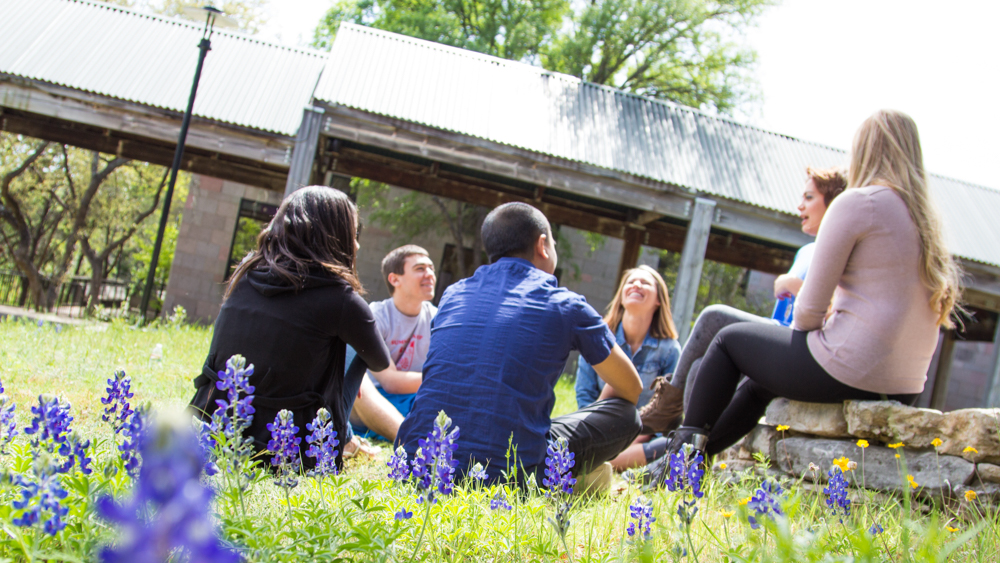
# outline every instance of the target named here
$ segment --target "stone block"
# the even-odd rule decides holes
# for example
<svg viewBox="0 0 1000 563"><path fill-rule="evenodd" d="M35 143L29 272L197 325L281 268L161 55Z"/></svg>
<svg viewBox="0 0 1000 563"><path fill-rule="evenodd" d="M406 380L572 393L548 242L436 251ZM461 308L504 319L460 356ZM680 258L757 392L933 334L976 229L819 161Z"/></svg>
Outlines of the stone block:
<svg viewBox="0 0 1000 563"><path fill-rule="evenodd" d="M859 486L863 483L868 489L903 492L908 485L905 475L900 473L899 462L895 457L896 450L873 445L865 449L863 461L856 443L852 441L794 437L779 441L776 447L787 449L791 473L796 476L811 476L808 465L813 462L821 468L821 479L826 476L835 458L846 457L857 462L858 466L849 479ZM973 480L975 473L975 464L955 456L940 456L931 451L922 451L905 449L907 471L918 485L917 494L931 496L961 494Z"/></svg>
<svg viewBox="0 0 1000 563"><path fill-rule="evenodd" d="M979 463L977 466L977 473L982 481L990 483L1000 483L1000 466L994 464L984 463Z"/></svg>
<svg viewBox="0 0 1000 563"><path fill-rule="evenodd" d="M908 446L919 448L930 448L935 437L943 441L937 449L940 454L963 457L974 462L985 461L993 463L1000 463L1000 409L963 409L945 413L930 409L923 409L906 406L894 401L846 401L844 411L850 432L854 436L885 441L901 441ZM973 447L977 452L965 452L966 447Z"/></svg>
<svg viewBox="0 0 1000 563"><path fill-rule="evenodd" d="M844 403L823 404L819 403L808 403L779 398L771 402L766 411L766 418L769 425L788 425L792 431L818 436L834 438L846 438L851 436L844 414Z"/></svg>
<svg viewBox="0 0 1000 563"><path fill-rule="evenodd" d="M238 215L238 202L220 202L216 214L228 221L219 226L227 226L231 229Z"/></svg>
<svg viewBox="0 0 1000 563"><path fill-rule="evenodd" d="M222 185L221 192L226 195L238 198L243 197L245 193L246 187L245 185L229 181L224 181Z"/></svg>
<svg viewBox="0 0 1000 563"><path fill-rule="evenodd" d="M224 181L220 179L206 176L198 176L197 187L198 189L209 192L220 192L223 187ZM194 190L194 182L192 182L192 193Z"/></svg>

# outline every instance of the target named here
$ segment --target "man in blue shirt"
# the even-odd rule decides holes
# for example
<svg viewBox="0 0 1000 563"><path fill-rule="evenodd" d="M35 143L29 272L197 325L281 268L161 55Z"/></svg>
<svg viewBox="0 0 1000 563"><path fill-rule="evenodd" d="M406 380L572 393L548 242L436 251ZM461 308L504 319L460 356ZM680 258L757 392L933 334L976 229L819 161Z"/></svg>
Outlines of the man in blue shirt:
<svg viewBox="0 0 1000 563"><path fill-rule="evenodd" d="M479 268L472 277L458 281L444 292L432 328L430 349L414 404L396 438L412 458L421 439L431 432L437 413L443 410L462 431L455 456L460 474L477 462L483 464L493 481L504 471L513 474L515 454L518 468L542 481L548 439L565 438L575 457L574 475L584 475L622 451L635 438L641 427L634 404L643 388L637 372L598 313L579 295L557 285L554 273L558 259L549 223L541 212L525 203L508 203L493 210L483 222L482 239L492 264ZM599 401L570 415L550 419L555 400L554 388L571 350L578 349L608 385Z"/></svg>

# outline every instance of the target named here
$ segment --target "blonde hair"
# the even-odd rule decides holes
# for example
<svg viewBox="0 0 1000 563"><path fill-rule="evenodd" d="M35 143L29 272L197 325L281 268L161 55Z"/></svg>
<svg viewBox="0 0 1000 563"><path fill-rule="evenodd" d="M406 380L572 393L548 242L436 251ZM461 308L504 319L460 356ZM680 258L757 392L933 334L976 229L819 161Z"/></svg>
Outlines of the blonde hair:
<svg viewBox="0 0 1000 563"><path fill-rule="evenodd" d="M930 306L938 315L937 324L949 328L956 326L951 317L961 295L961 268L945 246L942 223L938 210L929 193L917 128L911 117L896 110L879 110L867 119L858 130L854 138L848 180L848 188L882 185L892 188L904 200L920 238L920 276L923 283L931 292Z"/></svg>
<svg viewBox="0 0 1000 563"><path fill-rule="evenodd" d="M642 265L625 271L623 275L614 298L607 308L604 320L612 331L616 331L621 322L624 315L624 310L622 294L626 283L631 275L638 272L647 273L653 277L657 290L657 296L660 304L654 315L654 319L649 329L649 334L655 338L662 339L677 339L678 333L672 317L668 289L661 275L654 269L646 265Z"/></svg>

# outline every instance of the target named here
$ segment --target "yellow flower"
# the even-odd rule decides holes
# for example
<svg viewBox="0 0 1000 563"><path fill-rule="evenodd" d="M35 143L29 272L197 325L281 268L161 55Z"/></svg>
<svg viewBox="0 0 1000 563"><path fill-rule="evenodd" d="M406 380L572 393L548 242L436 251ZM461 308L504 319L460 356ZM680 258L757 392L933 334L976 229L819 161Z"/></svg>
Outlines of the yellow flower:
<svg viewBox="0 0 1000 563"><path fill-rule="evenodd" d="M964 448L962 453L964 454L968 453L977 454L979 453L978 450L971 446L966 446L968 447Z"/></svg>
<svg viewBox="0 0 1000 563"><path fill-rule="evenodd" d="M790 429L790 426L786 425L778 425L776 428L777 431L782 432L786 431Z"/></svg>
<svg viewBox="0 0 1000 563"><path fill-rule="evenodd" d="M747 497L742 499L741 499L738 501L741 506L745 506L748 504L752 497Z"/></svg>
<svg viewBox="0 0 1000 563"><path fill-rule="evenodd" d="M966 500L970 502L976 499L978 495L977 494L976 492L970 489L971 490L967 490L964 494Z"/></svg>
<svg viewBox="0 0 1000 563"><path fill-rule="evenodd" d="M890 448L895 449L905 446L903 442L899 442L897 443L892 443L888 444L889 449Z"/></svg>
<svg viewBox="0 0 1000 563"><path fill-rule="evenodd" d="M847 472L850 461L847 457L841 457L833 460L833 464L841 469L842 472Z"/></svg>
<svg viewBox="0 0 1000 563"><path fill-rule="evenodd" d="M958 531L959 529L954 527L948 526L947 525L946 529L948 532L953 533Z"/></svg>
<svg viewBox="0 0 1000 563"><path fill-rule="evenodd" d="M727 464L723 462L724 463L720 463L719 467L721 470L725 470L727 468Z"/></svg>
<svg viewBox="0 0 1000 563"><path fill-rule="evenodd" d="M939 438L934 438L931 443L932 446L936 448L940 446L942 444L942 440Z"/></svg>
<svg viewBox="0 0 1000 563"><path fill-rule="evenodd" d="M869 447L869 443L868 441L863 439L859 439L857 442L857 446L863 449Z"/></svg>
<svg viewBox="0 0 1000 563"><path fill-rule="evenodd" d="M896 453L898 454L895 454L895 458L898 459L900 458L900 454Z"/></svg>
<svg viewBox="0 0 1000 563"><path fill-rule="evenodd" d="M720 512L723 517L727 519L733 516L735 512L731 511L722 511Z"/></svg>
<svg viewBox="0 0 1000 563"><path fill-rule="evenodd" d="M907 479L911 487L911 488L915 489L919 487L918 483L915 480L913 476L908 474Z"/></svg>

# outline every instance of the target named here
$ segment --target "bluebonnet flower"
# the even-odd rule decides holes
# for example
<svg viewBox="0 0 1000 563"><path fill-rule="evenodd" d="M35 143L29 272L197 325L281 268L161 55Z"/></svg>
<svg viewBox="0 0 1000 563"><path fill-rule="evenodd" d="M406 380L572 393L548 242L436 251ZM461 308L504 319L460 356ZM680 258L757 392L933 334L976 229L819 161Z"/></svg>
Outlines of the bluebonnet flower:
<svg viewBox="0 0 1000 563"><path fill-rule="evenodd" d="M14 418L16 406L13 400L9 400L6 396L0 396L0 455L6 455L6 449L18 432L17 430L15 418ZM0 395L3 394L2 384L0 384Z"/></svg>
<svg viewBox="0 0 1000 563"><path fill-rule="evenodd" d="M637 521L630 523L627 529L627 533L631 537L640 532L644 539L648 539L651 534L651 524L657 520L653 515L652 501L642 496L638 496L630 506L630 517Z"/></svg>
<svg viewBox="0 0 1000 563"><path fill-rule="evenodd" d="M396 512L394 516L395 520L406 520L412 518L414 512L410 511L407 511L405 507Z"/></svg>
<svg viewBox="0 0 1000 563"><path fill-rule="evenodd" d="M495 511L499 509L508 510L512 510L512 505L508 501L504 489L501 487L496 494L492 497L490 504L490 509Z"/></svg>
<svg viewBox="0 0 1000 563"><path fill-rule="evenodd" d="M840 514L840 521L845 517L850 515L850 507L851 501L848 497L847 489L848 483L843 473L839 467L834 467L828 473L830 479L827 487L823 489L824 494L828 495L826 502L827 506L830 507L835 515Z"/></svg>
<svg viewBox="0 0 1000 563"><path fill-rule="evenodd" d="M420 504L426 500L431 504L436 503L438 494L449 495L453 490L453 478L458 461L453 459L454 452L458 449L459 427L449 431L453 421L441 410L436 419L434 427L428 437L418 440L418 449L413 459L411 475L415 478L418 489L423 492L417 497Z"/></svg>
<svg viewBox="0 0 1000 563"><path fill-rule="evenodd" d="M123 370L117 370L112 377L107 380L106 396L101 398L101 403L105 405L104 413L102 417L102 421L110 423L116 435L128 424L132 411L129 400L135 395L130 391L131 379Z"/></svg>
<svg viewBox="0 0 1000 563"><path fill-rule="evenodd" d="M400 482L409 479L411 473L406 453L402 446L399 446L393 455L391 455L386 465L391 469L387 477Z"/></svg>
<svg viewBox="0 0 1000 563"><path fill-rule="evenodd" d="M189 563L238 563L239 554L224 547L214 532L211 508L212 493L199 481L204 462L201 448L190 426L180 421L156 420L141 439L140 452L143 460L132 499L124 506L116 504L111 497L103 497L96 502L97 512L106 520L121 525L121 543L115 548L105 547L100 554L103 563L133 563L171 560L177 556L177 550L183 550ZM152 511L152 516L148 520L138 516Z"/></svg>
<svg viewBox="0 0 1000 563"><path fill-rule="evenodd" d="M207 476L213 476L218 472L218 468L214 460L214 450L216 446L216 442L213 436L212 425L205 422L196 420L197 428L196 432L201 450L202 456L205 462L204 471Z"/></svg>
<svg viewBox="0 0 1000 563"><path fill-rule="evenodd" d="M271 434L271 439L267 445L268 451L272 454L271 465L278 468L275 478L275 484L286 489L295 488L298 483L297 474L300 462L300 453L299 446L302 440L297 435L299 428L294 425L293 414L288 409L282 409L276 416L274 422L266 425Z"/></svg>
<svg viewBox="0 0 1000 563"><path fill-rule="evenodd" d="M754 511L755 515L749 516L748 521L753 529L759 528L758 518L765 516L773 518L783 514L780 505L780 499L783 491L778 483L770 479L763 482L760 488L756 491L747 505L748 510Z"/></svg>
<svg viewBox="0 0 1000 563"><path fill-rule="evenodd" d="M677 513L680 519L680 529L688 530L698 512L697 501L704 496L700 488L704 473L703 464L704 458L702 452L694 450L692 444L685 444L680 450L673 454L670 460L670 471L665 483L668 490L682 493L677 509Z"/></svg>
<svg viewBox="0 0 1000 563"><path fill-rule="evenodd" d="M882 526L877 523L876 523L867 531L874 536L876 536L884 532L884 530Z"/></svg>
<svg viewBox="0 0 1000 563"><path fill-rule="evenodd" d="M244 437L243 433L251 424L255 410L252 404L254 388L249 382L249 378L253 373L253 365L246 366L246 359L239 355L233 355L226 363L226 370L218 372L220 380L216 384L217 389L228 392L226 400L216 400L217 408L212 416L211 429L215 443L213 448L216 454L214 463L225 463L222 473L230 480L237 490L242 506L243 500L243 493L255 476L251 459L254 450L252 437Z"/></svg>
<svg viewBox="0 0 1000 563"><path fill-rule="evenodd" d="M137 477L141 459L139 452L142 436L146 429L150 407L146 404L132 411L128 421L121 429L121 434L123 438L122 444L118 446L125 470L133 478Z"/></svg>
<svg viewBox="0 0 1000 563"><path fill-rule="evenodd" d="M12 521L19 526L31 526L41 522L45 533L54 535L65 527L63 520L69 510L59 502L67 496L57 475L68 472L78 465L78 470L88 475L91 471L89 467L90 459L86 453L90 441L81 440L70 428L73 417L69 414L70 404L55 397L39 396L39 406L30 408L33 416L30 426L26 430L32 449L32 479L25 475L13 475L10 481L21 488L21 499L12 503L14 509L24 511Z"/></svg>
<svg viewBox="0 0 1000 563"><path fill-rule="evenodd" d="M331 475L337 475L336 459L338 454L337 445L338 447L337 433L332 427L331 415L327 409L320 408L312 422L306 424L306 428L310 433L305 437L306 443L310 444L305 453L306 456L314 458L316 462L315 466L308 474L320 478Z"/></svg>
<svg viewBox="0 0 1000 563"><path fill-rule="evenodd" d="M570 494L577 480L572 475L571 470L575 463L575 454L568 451L568 441L561 437L556 440L549 440L547 450L545 476L543 480L543 485L548 488L547 496L551 497L560 493Z"/></svg>
<svg viewBox="0 0 1000 563"><path fill-rule="evenodd" d="M468 474L469 478L476 481L485 481L488 477L488 475L481 463L475 463Z"/></svg>

